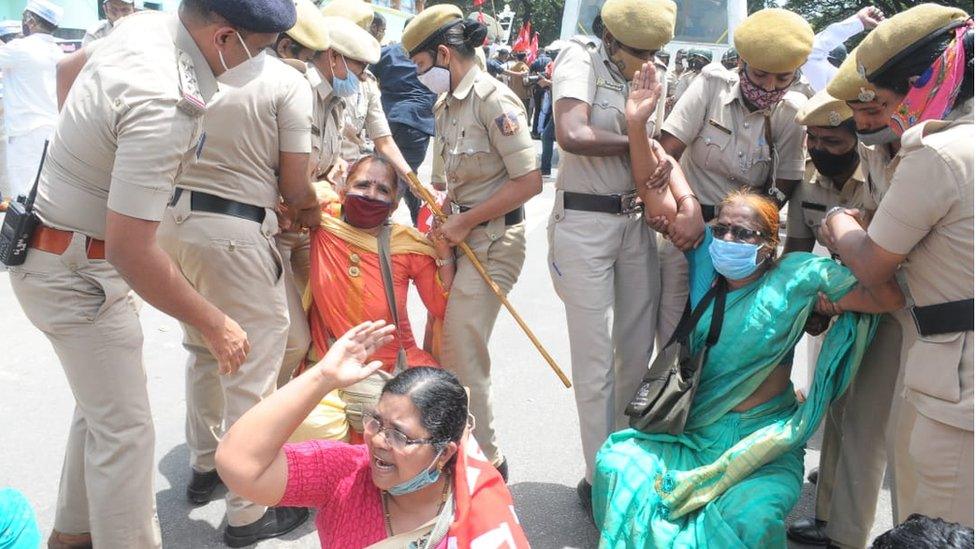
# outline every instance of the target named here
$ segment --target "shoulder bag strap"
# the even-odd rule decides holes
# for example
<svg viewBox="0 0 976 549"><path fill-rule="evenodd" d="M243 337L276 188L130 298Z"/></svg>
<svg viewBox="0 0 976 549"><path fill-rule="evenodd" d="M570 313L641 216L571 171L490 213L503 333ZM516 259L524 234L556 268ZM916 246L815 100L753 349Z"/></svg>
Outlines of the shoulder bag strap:
<svg viewBox="0 0 976 549"><path fill-rule="evenodd" d="M382 226L377 238L381 273L387 302L396 330L399 347L394 371L395 375L406 368L407 364L405 352L400 334L400 323L394 287L390 245L392 226L388 221Z"/></svg>
<svg viewBox="0 0 976 549"><path fill-rule="evenodd" d="M690 308L690 298L683 315L671 338L665 346L665 348L677 341L681 341L687 339L696 325L704 312L715 297L718 290L718 285L716 282L702 298L693 311Z"/></svg>
<svg viewBox="0 0 976 549"><path fill-rule="evenodd" d="M726 301L726 297L728 292L728 281L723 277L719 277L714 287L717 289L713 311L708 335L706 341L706 346L711 348L718 340L723 326Z"/></svg>

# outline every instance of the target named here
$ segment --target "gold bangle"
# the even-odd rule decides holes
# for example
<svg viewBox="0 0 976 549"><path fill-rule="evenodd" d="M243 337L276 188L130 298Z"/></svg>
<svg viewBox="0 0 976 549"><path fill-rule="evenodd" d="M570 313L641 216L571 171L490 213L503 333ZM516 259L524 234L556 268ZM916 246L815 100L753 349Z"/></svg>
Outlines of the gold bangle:
<svg viewBox="0 0 976 549"><path fill-rule="evenodd" d="M693 198L698 202L698 197L693 193L690 193L683 195L677 199L676 204L676 210L680 210L682 204L686 199Z"/></svg>

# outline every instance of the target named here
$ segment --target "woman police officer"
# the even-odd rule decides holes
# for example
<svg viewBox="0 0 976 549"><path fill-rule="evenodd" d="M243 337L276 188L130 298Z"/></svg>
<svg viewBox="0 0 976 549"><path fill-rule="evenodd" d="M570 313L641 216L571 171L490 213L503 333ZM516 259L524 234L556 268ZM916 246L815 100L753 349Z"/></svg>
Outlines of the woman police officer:
<svg viewBox="0 0 976 549"><path fill-rule="evenodd" d="M520 99L508 88L475 65L475 51L483 45L488 30L476 21L466 20L458 7L445 4L426 8L407 25L402 36L402 45L417 66L420 81L440 96L434 107L435 129L433 183L445 184L454 214L434 230L433 237L447 239L453 246L466 241L502 291L510 291L517 279L525 259L524 203L542 190L542 180L525 110ZM501 304L470 261L460 256L445 315L442 357L443 366L457 374L462 383L470 389L470 409L478 424L475 437L487 457L507 479L507 465L496 443L490 404L490 362L487 345Z"/></svg>

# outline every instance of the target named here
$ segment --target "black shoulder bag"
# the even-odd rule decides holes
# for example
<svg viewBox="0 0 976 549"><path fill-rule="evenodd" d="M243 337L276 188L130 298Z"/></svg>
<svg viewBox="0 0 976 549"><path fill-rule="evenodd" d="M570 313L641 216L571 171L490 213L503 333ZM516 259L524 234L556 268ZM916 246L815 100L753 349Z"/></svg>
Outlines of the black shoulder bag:
<svg viewBox="0 0 976 549"><path fill-rule="evenodd" d="M624 412L630 417L630 427L646 433L661 433L680 434L684 429L693 399L699 384L702 369L709 348L718 341L724 317L726 297L728 291L727 282L722 276L717 281L691 313L689 305L670 339L658 354L645 375L638 390ZM704 347L692 355L690 348L690 336L702 315L713 300L715 301L709 332Z"/></svg>

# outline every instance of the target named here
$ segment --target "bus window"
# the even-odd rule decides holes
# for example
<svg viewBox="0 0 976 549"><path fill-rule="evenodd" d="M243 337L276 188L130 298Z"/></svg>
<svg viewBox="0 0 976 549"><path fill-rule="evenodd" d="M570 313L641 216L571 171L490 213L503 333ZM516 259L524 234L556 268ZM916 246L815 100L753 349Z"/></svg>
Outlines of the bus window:
<svg viewBox="0 0 976 549"><path fill-rule="evenodd" d="M728 38L729 10L728 4L730 0L676 0L677 7L675 35L674 40L684 42L706 44L724 44L729 42ZM575 10L575 24L569 36L563 36L564 39L575 34L601 34L594 32L593 23L605 0L566 0L566 15L572 16ZM743 12L744 18L745 1L732 0L738 10Z"/></svg>

